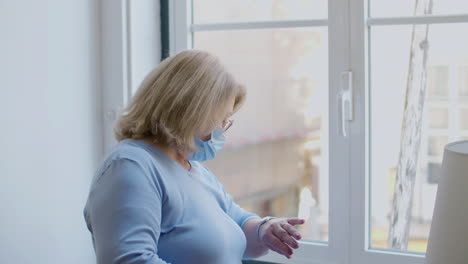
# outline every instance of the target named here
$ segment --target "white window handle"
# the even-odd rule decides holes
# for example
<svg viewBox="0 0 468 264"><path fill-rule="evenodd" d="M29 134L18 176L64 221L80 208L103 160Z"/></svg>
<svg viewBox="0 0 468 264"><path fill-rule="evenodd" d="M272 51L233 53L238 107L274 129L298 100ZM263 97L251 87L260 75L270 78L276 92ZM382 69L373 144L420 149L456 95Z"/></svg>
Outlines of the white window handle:
<svg viewBox="0 0 468 264"><path fill-rule="evenodd" d="M352 121L354 116L353 109L353 75L351 71L346 71L341 73L341 89L340 93L341 103L341 115L342 135L347 138L347 121Z"/></svg>

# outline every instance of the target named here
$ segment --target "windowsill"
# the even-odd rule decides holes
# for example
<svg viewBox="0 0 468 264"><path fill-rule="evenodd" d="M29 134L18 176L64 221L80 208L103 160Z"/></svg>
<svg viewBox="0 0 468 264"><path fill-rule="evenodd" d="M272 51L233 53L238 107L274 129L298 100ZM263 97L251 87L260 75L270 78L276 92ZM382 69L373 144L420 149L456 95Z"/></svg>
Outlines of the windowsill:
<svg viewBox="0 0 468 264"><path fill-rule="evenodd" d="M252 260L245 260L241 262L244 264L274 264L270 262L265 262Z"/></svg>

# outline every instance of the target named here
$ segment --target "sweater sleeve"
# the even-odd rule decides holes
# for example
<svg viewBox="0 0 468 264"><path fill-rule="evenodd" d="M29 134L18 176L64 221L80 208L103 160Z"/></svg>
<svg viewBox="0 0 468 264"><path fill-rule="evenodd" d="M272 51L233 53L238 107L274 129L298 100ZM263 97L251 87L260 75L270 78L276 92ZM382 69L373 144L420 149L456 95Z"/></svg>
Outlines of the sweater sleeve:
<svg viewBox="0 0 468 264"><path fill-rule="evenodd" d="M129 264L161 264L168 263L158 257L157 247L161 228L162 191L157 182L149 176L138 162L124 158L114 160L100 177L93 191L90 195L85 216L89 222L89 227L93 235L93 241L97 260L97 264L118 264L122 263Z"/></svg>

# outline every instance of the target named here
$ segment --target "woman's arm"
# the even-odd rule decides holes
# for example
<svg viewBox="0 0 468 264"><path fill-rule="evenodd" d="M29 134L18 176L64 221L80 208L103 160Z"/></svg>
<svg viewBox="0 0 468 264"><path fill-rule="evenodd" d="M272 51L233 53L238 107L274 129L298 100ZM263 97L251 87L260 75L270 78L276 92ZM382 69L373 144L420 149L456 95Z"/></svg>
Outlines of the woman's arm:
<svg viewBox="0 0 468 264"><path fill-rule="evenodd" d="M259 231L259 240L257 233L257 226L262 220L258 215L246 211L233 201L232 196L226 192L223 186L209 170L206 166L202 165L210 175L213 184L217 186L224 196L226 213L241 227L246 237L247 243L245 254L248 256L254 258L261 256L267 253L268 249L271 249L289 258L293 254L293 250L290 248L298 248L300 244L294 239L300 239L301 237L298 231L292 226L305 223L303 219L293 218L275 218L262 225Z"/></svg>
<svg viewBox="0 0 468 264"><path fill-rule="evenodd" d="M125 159L114 160L100 178L88 201L86 213L93 235L96 254L96 260L98 264L144 264L148 263L161 264L168 263L157 256L157 246L160 233L162 197L160 188L151 179L136 161Z"/></svg>
<svg viewBox="0 0 468 264"><path fill-rule="evenodd" d="M257 225L263 220L259 218L252 218L248 220L247 220L243 226L243 230L245 234L247 241L246 254L251 257L254 258L264 255L268 252L268 248L259 240L258 240L256 231Z"/></svg>

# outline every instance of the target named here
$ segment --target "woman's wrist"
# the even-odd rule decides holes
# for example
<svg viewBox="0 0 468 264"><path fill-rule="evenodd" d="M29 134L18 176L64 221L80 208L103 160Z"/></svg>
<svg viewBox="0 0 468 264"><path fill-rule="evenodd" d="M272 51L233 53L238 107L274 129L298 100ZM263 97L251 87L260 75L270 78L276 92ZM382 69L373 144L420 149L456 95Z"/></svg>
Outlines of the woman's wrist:
<svg viewBox="0 0 468 264"><path fill-rule="evenodd" d="M267 216L267 217L262 218L262 221L258 223L256 230L256 234L258 242L259 241L261 241L260 235L260 231L261 227L269 221L275 218L276 217L271 216Z"/></svg>

